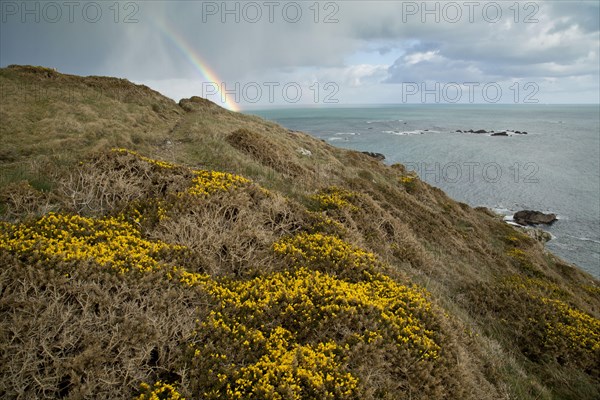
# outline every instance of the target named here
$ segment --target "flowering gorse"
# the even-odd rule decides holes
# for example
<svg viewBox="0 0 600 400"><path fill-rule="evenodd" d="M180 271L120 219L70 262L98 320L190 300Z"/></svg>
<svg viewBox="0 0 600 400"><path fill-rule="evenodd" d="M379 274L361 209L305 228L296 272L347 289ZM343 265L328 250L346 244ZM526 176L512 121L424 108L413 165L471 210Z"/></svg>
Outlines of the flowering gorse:
<svg viewBox="0 0 600 400"><path fill-rule="evenodd" d="M134 156L140 160L163 169L171 169L182 168L175 164L159 160L154 159L141 155L134 151L122 148L115 148L111 150L115 153L122 154L128 154Z"/></svg>
<svg viewBox="0 0 600 400"><path fill-rule="evenodd" d="M547 346L555 346L557 342L563 341L567 341L567 347L585 352L596 353L600 357L600 319L595 318L570 306L566 303L559 300L548 298L541 298L543 303L552 308L557 318L553 320L548 321L546 325Z"/></svg>
<svg viewBox="0 0 600 400"><path fill-rule="evenodd" d="M21 256L27 256L42 261L59 261L63 262L80 261L92 261L102 266L108 267L122 273L132 270L147 272L159 269L161 256L171 252L183 250L181 246L167 244L162 242L144 239L137 227L121 218L109 217L98 219L79 216L49 213L36 221L22 224L12 224L4 223L0 225L0 248Z"/></svg>
<svg viewBox="0 0 600 400"><path fill-rule="evenodd" d="M339 188L334 186L326 189L312 196L310 198L318 204L319 210L323 211L327 210L346 209L357 212L358 208L352 204L352 200L356 198L357 194L345 189Z"/></svg>
<svg viewBox="0 0 600 400"><path fill-rule="evenodd" d="M152 386L146 383L141 383L140 388L141 394L134 399L136 400L185 400L176 389L174 385L169 384L159 381Z"/></svg>
<svg viewBox="0 0 600 400"><path fill-rule="evenodd" d="M408 174L410 175L405 175L400 177L399 180L400 184L409 192L413 192L416 188L417 181L417 177L416 174Z"/></svg>
<svg viewBox="0 0 600 400"><path fill-rule="evenodd" d="M334 236L302 233L274 244L274 251L291 259L291 270L263 275L250 280L212 279L206 275L178 272L181 283L200 288L211 295L218 307L199 323L192 348L202 397L209 399L298 399L305 398L342 399L359 398L359 383L347 362L348 357L361 346L393 343L398 354L405 354L407 363L435 361L442 351L431 326L433 319L431 305L424 290L403 285L377 271L379 263L373 254L353 246ZM342 279L344 271L350 271L349 279Z"/></svg>
<svg viewBox="0 0 600 400"><path fill-rule="evenodd" d="M215 277L190 271L174 261L187 250L182 246L145 238L143 231L158 221L177 217L176 202L182 200L196 201L195 196L210 202L210 196L244 187L252 182L242 177L222 172L195 170L147 158L123 149L116 149L116 153L132 155L147 164L140 168L160 175L173 170L184 171L183 185L173 185L155 195L133 201L117 216L97 218L51 213L35 221L18 224L0 223L0 250L52 267L61 263L68 268L88 262L122 274L140 272L161 274L169 281L207 299L207 306L196 321L195 328L185 339L192 366L189 378L189 388L198 399L361 399L365 389L359 377L363 373L356 360L365 350L374 352L383 345L400 369L414 368L424 371L434 368L442 353L442 339L428 295L423 289L402 284L385 274L385 267L374 254L342 240L337 234L344 230L341 224L318 212L316 232L306 232L283 238L273 244L272 250L280 258L282 269L249 278ZM142 383L137 400L183 399L173 383L159 381L153 384ZM316 198L323 209L354 209L355 194L333 187ZM320 233L320 228L332 234Z"/></svg>
<svg viewBox="0 0 600 400"><path fill-rule="evenodd" d="M527 321L536 332L535 338L539 338L539 343L535 343L545 355L549 355L583 365L594 364L600 356L600 319L580 310L568 302L571 295L558 284L546 279L516 275L511 275L502 281L508 291L515 292L528 299L528 311L532 311ZM525 252L517 249L511 252L521 257L525 257Z"/></svg>
<svg viewBox="0 0 600 400"><path fill-rule="evenodd" d="M181 170L177 172L191 174L193 177L190 183L190 187L184 192L178 193L182 196L185 193L196 196L205 197L218 192L223 192L242 187L251 183L250 180L241 176L219 171L193 169L163 161L152 159L141 155L133 151L125 149L113 149L112 151L119 154L126 154L134 156L141 161L149 164L154 167L168 171Z"/></svg>
<svg viewBox="0 0 600 400"><path fill-rule="evenodd" d="M364 279L371 275L380 264L375 255L360 248L349 244L336 236L319 233L301 233L295 236L281 239L273 245L275 253L288 257L294 267L304 266L320 270L351 280Z"/></svg>
<svg viewBox="0 0 600 400"><path fill-rule="evenodd" d="M196 196L205 197L217 192L224 192L238 188L251 183L250 180L241 176L223 172L199 170L194 170L193 186L188 189L187 193Z"/></svg>

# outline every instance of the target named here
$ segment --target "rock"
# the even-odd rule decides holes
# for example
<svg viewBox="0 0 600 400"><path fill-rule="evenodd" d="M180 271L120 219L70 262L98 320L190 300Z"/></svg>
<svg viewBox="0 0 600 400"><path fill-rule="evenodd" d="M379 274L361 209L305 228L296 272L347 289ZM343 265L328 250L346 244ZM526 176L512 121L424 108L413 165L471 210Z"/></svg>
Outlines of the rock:
<svg viewBox="0 0 600 400"><path fill-rule="evenodd" d="M378 160L378 161L382 161L385 160L385 156L383 154L379 153L370 152L364 151L362 153L374 158Z"/></svg>
<svg viewBox="0 0 600 400"><path fill-rule="evenodd" d="M555 214L545 214L537 211L527 210L517 212L512 216L515 222L521 225L549 224L552 224L557 219Z"/></svg>
<svg viewBox="0 0 600 400"><path fill-rule="evenodd" d="M533 228L535 229L526 229L525 233L532 238L542 243L546 243L552 239L552 235L550 233L538 228Z"/></svg>
<svg viewBox="0 0 600 400"><path fill-rule="evenodd" d="M299 153L302 155L307 156L312 156L312 152L310 150L302 148L298 148L297 151Z"/></svg>
<svg viewBox="0 0 600 400"><path fill-rule="evenodd" d="M499 131L497 132L494 130L487 131L483 129L481 129L474 131L473 129L465 130L461 130L459 129L454 132L461 133L486 134L487 133L492 134L491 136L510 136L510 134L516 134L525 135L528 133L525 131L514 131L510 129L505 130L503 131Z"/></svg>
<svg viewBox="0 0 600 400"><path fill-rule="evenodd" d="M552 240L552 235L548 232L547 232L542 229L538 228L521 226L514 227L531 238L543 244L551 240Z"/></svg>

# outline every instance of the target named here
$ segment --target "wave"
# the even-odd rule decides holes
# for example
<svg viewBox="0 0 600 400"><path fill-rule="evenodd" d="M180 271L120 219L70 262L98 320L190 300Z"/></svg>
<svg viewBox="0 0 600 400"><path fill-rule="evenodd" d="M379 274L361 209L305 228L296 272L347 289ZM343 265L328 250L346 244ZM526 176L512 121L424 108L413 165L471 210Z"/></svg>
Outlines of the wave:
<svg viewBox="0 0 600 400"><path fill-rule="evenodd" d="M585 237L576 237L576 239L583 241L594 242L592 243L600 244L600 240L597 240Z"/></svg>
<svg viewBox="0 0 600 400"><path fill-rule="evenodd" d="M500 206L501 207L491 208L491 210L495 213L500 215L509 216L512 220L512 217L514 213L515 212L511 210Z"/></svg>
<svg viewBox="0 0 600 400"><path fill-rule="evenodd" d="M366 121L367 124L378 123L382 123L399 122L404 122L404 120L400 119L396 120L376 120Z"/></svg>
<svg viewBox="0 0 600 400"><path fill-rule="evenodd" d="M593 239L591 238L583 237L579 237L571 235L565 235L570 237L581 241L592 242L598 244L600 244L600 240Z"/></svg>
<svg viewBox="0 0 600 400"><path fill-rule="evenodd" d="M360 133L352 132L337 132L339 133L335 133L335 135L350 135L348 136L360 135Z"/></svg>
<svg viewBox="0 0 600 400"><path fill-rule="evenodd" d="M380 131L383 133L396 135L400 136L411 135L421 135L427 133L436 133L439 131L423 130L403 131L384 130L386 131Z"/></svg>

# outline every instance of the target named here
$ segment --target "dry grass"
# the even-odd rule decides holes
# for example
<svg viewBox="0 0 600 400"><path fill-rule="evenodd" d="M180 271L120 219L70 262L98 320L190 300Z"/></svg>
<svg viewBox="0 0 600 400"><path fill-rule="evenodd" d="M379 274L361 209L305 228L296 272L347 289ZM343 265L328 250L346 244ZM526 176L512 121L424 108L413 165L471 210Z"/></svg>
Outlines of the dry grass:
<svg viewBox="0 0 600 400"><path fill-rule="evenodd" d="M308 172L298 164L283 156L290 153L280 146L275 142L270 141L262 136L246 129L242 128L231 133L226 139L228 143L238 150L254 158L262 164L272 168L276 171L293 178L297 177Z"/></svg>
<svg viewBox="0 0 600 400"><path fill-rule="evenodd" d="M6 398L131 398L142 382L164 379L186 381L189 372L180 362L186 339L194 329L198 311L206 308L206 302L201 293L168 283L154 274L128 278L100 271L95 266L78 264L76 270L65 266L65 270L30 265L3 254L0 276L2 321L0 328L2 347L0 354L0 394Z"/></svg>

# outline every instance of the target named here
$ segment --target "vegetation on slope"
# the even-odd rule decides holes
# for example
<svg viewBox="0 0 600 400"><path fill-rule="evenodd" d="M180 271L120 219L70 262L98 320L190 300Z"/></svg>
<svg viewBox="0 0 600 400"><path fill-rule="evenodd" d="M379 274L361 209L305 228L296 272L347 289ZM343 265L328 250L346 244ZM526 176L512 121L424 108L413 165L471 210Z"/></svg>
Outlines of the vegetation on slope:
<svg viewBox="0 0 600 400"><path fill-rule="evenodd" d="M199 97L175 103L150 90L115 78L76 77L37 67L13 67L0 70L2 133L1 169L0 278L0 394L4 397L96 398L331 399L593 399L600 396L600 282L546 252L538 242L506 225L485 210L457 203L396 165L389 167L363 154L334 148L313 138L252 117L231 113ZM39 88L58 94L56 99L30 97ZM72 101L62 94L74 92Z"/></svg>

